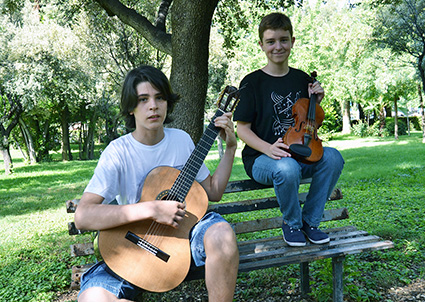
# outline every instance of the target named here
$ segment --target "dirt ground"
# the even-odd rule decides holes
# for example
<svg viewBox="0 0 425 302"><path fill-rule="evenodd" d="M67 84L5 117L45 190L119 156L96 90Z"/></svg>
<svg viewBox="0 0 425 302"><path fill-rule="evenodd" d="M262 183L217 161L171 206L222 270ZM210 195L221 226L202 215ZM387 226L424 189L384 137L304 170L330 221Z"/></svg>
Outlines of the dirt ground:
<svg viewBox="0 0 425 302"><path fill-rule="evenodd" d="M425 280L419 279L411 283L410 285L403 287L392 288L382 293L384 297L384 302L425 302ZM288 294L284 297L280 296L278 297L256 297L255 300L247 299L242 301L247 301L258 302L262 301L266 302L293 302L297 301L302 302L314 302L316 301L310 298L306 299L300 297L299 293L288 289ZM170 301L186 301L184 302L193 301L207 301L206 291L199 291L195 298L193 295L193 291L176 291ZM59 295L55 302L67 302L76 301L77 297L78 291L68 291L70 292L63 293ZM348 299L347 302L351 302Z"/></svg>

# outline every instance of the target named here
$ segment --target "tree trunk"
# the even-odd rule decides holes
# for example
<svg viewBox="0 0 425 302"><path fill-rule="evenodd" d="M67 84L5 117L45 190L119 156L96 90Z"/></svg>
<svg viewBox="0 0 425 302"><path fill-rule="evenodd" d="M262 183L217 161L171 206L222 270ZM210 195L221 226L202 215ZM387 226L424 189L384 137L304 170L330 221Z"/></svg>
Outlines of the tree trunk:
<svg viewBox="0 0 425 302"><path fill-rule="evenodd" d="M398 140L398 105L397 103L398 97L399 96L395 95L394 100L394 109L395 113L394 124L394 134L395 140Z"/></svg>
<svg viewBox="0 0 425 302"><path fill-rule="evenodd" d="M359 103L357 103L357 105L359 113L359 120L363 121L364 123L366 120L365 115L362 105Z"/></svg>
<svg viewBox="0 0 425 302"><path fill-rule="evenodd" d="M61 115L61 120L62 140L62 160L66 161L68 160L72 160L72 156L71 152L69 134L69 125L68 121L69 115L69 110L67 106L65 104L65 108L62 110Z"/></svg>
<svg viewBox="0 0 425 302"><path fill-rule="evenodd" d="M19 119L19 124L27 147L28 157L29 155L30 164L35 164L36 162L36 158L37 158L33 140L32 136L28 128L22 118Z"/></svg>
<svg viewBox="0 0 425 302"><path fill-rule="evenodd" d="M421 55L419 55L417 63L418 65L418 69L421 77L422 83L422 91L419 83L418 87L420 100L421 113L422 119L422 132L423 136L422 143L425 143L425 122L424 105L422 92L425 87L425 71L423 67L423 63L425 54L425 45L423 45L423 50Z"/></svg>
<svg viewBox="0 0 425 302"><path fill-rule="evenodd" d="M380 133L382 134L386 124L385 119L385 106L381 107L381 108L379 112L380 128Z"/></svg>
<svg viewBox="0 0 425 302"><path fill-rule="evenodd" d="M344 134L348 134L351 133L351 129L350 112L350 103L348 100L344 100L342 106L343 125L342 133Z"/></svg>
<svg viewBox="0 0 425 302"><path fill-rule="evenodd" d="M24 160L26 162L28 161L28 157L25 151L21 146L21 144L20 144L18 139L14 133L13 132L12 136L18 148L21 153Z"/></svg>
<svg viewBox="0 0 425 302"><path fill-rule="evenodd" d="M88 127L87 133L84 139L84 155L85 159L94 159L94 139L95 125L97 116L94 112L92 116L90 119Z"/></svg>
<svg viewBox="0 0 425 302"><path fill-rule="evenodd" d="M5 174L8 175L12 173L12 160L10 154L10 143L9 138L14 127L18 124L20 116L23 111L21 104L19 100L16 96L9 94L5 94L5 99L9 102L10 108L8 109L4 108L3 116L0 122L0 150L2 151L5 168ZM5 126L4 127L3 122L10 122L9 125ZM4 93L1 91L2 95Z"/></svg>
<svg viewBox="0 0 425 302"><path fill-rule="evenodd" d="M44 126L42 137L42 147L38 149L38 151L37 160L40 161L44 159L48 159L49 155L49 151L50 131L50 121L48 120L46 120Z"/></svg>
<svg viewBox="0 0 425 302"><path fill-rule="evenodd" d="M107 144L113 140L119 137L118 133L117 132L117 127L118 123L116 118L111 118L107 116L103 119L105 119L105 128L106 138L104 142Z"/></svg>
<svg viewBox="0 0 425 302"><path fill-rule="evenodd" d="M385 112L385 116L388 117L392 117L392 109L390 105L386 105L384 108Z"/></svg>
<svg viewBox="0 0 425 302"><path fill-rule="evenodd" d="M425 143L425 116L424 107L423 96L421 86L422 85L418 84L418 91L420 103L421 110L422 124L422 132L423 136L422 143Z"/></svg>
<svg viewBox="0 0 425 302"><path fill-rule="evenodd" d="M2 153L4 164L5 170L5 174L8 175L12 174L13 170L12 167L13 169L12 159L10 155L9 144L8 139L5 137L3 137L3 139L2 143L0 147Z"/></svg>
<svg viewBox="0 0 425 302"><path fill-rule="evenodd" d="M170 8L171 14L171 35L164 30L164 18L160 18L158 26L153 25L148 19L122 4L119 0L96 0L110 16L116 15L121 21L132 27L146 38L149 43L159 50L172 56L172 64L170 81L174 91L179 94L182 98L170 116L175 120L169 126L182 129L189 133L195 142L199 140L203 132L204 109L208 82L208 63L210 30L212 17L219 0L173 0ZM171 1L163 1L164 6L160 10L160 16L166 14Z"/></svg>
<svg viewBox="0 0 425 302"><path fill-rule="evenodd" d="M171 84L176 93L181 94L181 101L177 104L172 116L174 120L170 125L187 131L195 142L198 142L203 132L204 111L208 81L208 72L209 42L211 22L213 14L219 0L202 1L173 0L171 20L173 30L172 39L172 57Z"/></svg>

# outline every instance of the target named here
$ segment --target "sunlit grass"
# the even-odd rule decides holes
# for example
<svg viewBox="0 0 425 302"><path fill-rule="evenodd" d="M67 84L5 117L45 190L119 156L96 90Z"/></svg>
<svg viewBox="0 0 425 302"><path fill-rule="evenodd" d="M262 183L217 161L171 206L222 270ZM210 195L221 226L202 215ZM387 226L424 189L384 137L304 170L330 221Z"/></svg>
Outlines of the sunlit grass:
<svg viewBox="0 0 425 302"><path fill-rule="evenodd" d="M343 191L345 199L329 202L327 207L348 207L350 216L348 221L328 223L329 226L344 224L349 224L395 242L396 248L384 252L347 257L345 269L346 279L351 287L350 297L356 300L356 288L363 286L377 290L381 287L407 284L416 278L425 278L425 219L425 189L425 149L420 133L414 133L409 137L404 135L397 141L391 138L372 138L358 139L346 136L343 140L332 140L323 144L335 147L341 151L346 163L338 185ZM74 264L93 261L85 258L73 259L69 256L69 244L84 241L84 236L72 237L68 235L67 222L72 221L72 214L66 214L64 202L68 199L79 198L93 173L97 160L59 162L60 154L54 154L53 161L30 165L25 164L19 152L12 150L14 173L8 177L4 175L3 161L0 157L0 230L0 301L52 301L58 292L65 292L69 286L70 274L69 268ZM261 281L267 280L261 290L280 295L276 290L284 279L295 284L297 269L291 266L280 269L269 269L239 276L241 284L253 283L252 287L238 293L236 299L254 302L260 293L255 291ZM324 269L322 263L313 263L312 284L319 290L331 286L332 282L322 278L329 273L327 264ZM247 178L240 155L242 147L240 143L232 172L231 180ZM213 171L220 160L215 145L207 157L206 164ZM226 196L225 200L262 197L258 191L236 196ZM378 280L376 285L369 280ZM380 301L373 297L369 301ZM356 275L360 269L363 275Z"/></svg>

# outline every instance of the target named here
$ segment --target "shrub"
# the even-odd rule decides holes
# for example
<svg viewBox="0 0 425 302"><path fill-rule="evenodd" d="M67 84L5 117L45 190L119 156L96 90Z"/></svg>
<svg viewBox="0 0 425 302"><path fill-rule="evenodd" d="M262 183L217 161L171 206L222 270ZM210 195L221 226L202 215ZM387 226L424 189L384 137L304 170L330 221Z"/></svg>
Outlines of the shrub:
<svg viewBox="0 0 425 302"><path fill-rule="evenodd" d="M380 135L384 136L380 131L380 122L376 121L374 124L369 126L367 123L360 120L355 124L352 127L351 131L353 135L361 137L376 136L380 136Z"/></svg>
<svg viewBox="0 0 425 302"><path fill-rule="evenodd" d="M356 136L363 137L369 136L368 129L368 124L360 120L360 121L352 126L351 132Z"/></svg>
<svg viewBox="0 0 425 302"><path fill-rule="evenodd" d="M391 136L394 135L395 131L395 122L394 118L390 117L392 118L386 118L386 123L385 128ZM406 135L407 133L407 129L406 120L404 119L400 119L399 117L398 122L398 135Z"/></svg>

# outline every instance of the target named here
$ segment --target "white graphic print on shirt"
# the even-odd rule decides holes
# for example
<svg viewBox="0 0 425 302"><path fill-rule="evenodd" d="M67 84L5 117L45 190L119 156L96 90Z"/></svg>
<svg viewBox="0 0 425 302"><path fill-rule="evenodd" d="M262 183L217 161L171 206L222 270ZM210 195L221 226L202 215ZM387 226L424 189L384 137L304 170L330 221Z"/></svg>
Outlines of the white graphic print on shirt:
<svg viewBox="0 0 425 302"><path fill-rule="evenodd" d="M275 135L279 136L283 136L286 132L288 128L294 124L294 119L292 116L292 108L294 104L299 98L301 92L297 92L294 99L291 98L292 92L285 96L280 95L273 91L271 94L271 98L274 104L274 117L273 115L274 122L272 126L272 130Z"/></svg>

